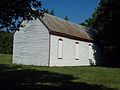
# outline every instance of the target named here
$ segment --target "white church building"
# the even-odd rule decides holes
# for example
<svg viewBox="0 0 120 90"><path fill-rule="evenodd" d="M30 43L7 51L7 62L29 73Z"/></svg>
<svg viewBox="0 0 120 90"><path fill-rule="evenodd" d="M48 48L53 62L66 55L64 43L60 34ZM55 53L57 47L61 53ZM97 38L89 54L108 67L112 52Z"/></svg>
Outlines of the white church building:
<svg viewBox="0 0 120 90"><path fill-rule="evenodd" d="M89 28L76 24L70 22L54 16L48 14L44 14L44 17L39 17L35 20L28 21L24 21L21 23L20 30L15 32L14 35L13 54L13 63L16 64L30 65L43 66L84 66L95 65L96 63L96 59L100 59L99 58L96 54L98 50L98 48L93 38L93 34L91 32L90 28Z"/></svg>

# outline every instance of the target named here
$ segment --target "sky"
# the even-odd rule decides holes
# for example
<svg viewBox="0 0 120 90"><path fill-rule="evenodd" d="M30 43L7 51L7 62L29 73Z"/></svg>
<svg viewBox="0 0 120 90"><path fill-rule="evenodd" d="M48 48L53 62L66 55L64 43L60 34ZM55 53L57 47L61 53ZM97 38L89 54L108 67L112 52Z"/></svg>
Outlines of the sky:
<svg viewBox="0 0 120 90"><path fill-rule="evenodd" d="M67 16L71 22L77 23L79 24L83 22L91 16L95 9L98 5L100 0L42 0L43 6L44 8L49 10L54 9L55 15L56 16L61 18L65 18L63 17Z"/></svg>

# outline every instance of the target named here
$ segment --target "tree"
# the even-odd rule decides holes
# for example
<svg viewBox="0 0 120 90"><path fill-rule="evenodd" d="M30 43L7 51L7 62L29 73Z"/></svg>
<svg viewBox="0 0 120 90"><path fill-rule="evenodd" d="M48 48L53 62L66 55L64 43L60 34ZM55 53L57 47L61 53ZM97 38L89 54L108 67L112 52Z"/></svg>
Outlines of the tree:
<svg viewBox="0 0 120 90"><path fill-rule="evenodd" d="M93 17L92 21L95 21L91 23L90 26L96 29L99 33L97 36L96 41L98 42L102 49L102 58L100 62L101 62L101 64L109 66L120 66L119 60L118 57L119 59L120 47L120 38L119 40L120 36L119 34L120 26L120 8L118 8L120 5L120 1L118 0L101 0L98 6L96 15L95 20Z"/></svg>
<svg viewBox="0 0 120 90"><path fill-rule="evenodd" d="M41 9L42 4L41 1L37 0L0 0L0 30L5 30L9 31L13 30L12 31L16 29L23 19L26 19L31 20L33 16L34 17L35 17L39 14L39 15L43 15L42 11L43 12L44 10ZM39 13L40 11L41 13Z"/></svg>
<svg viewBox="0 0 120 90"><path fill-rule="evenodd" d="M0 32L0 53L8 54L12 54L13 50L13 33L4 32Z"/></svg>
<svg viewBox="0 0 120 90"><path fill-rule="evenodd" d="M120 47L120 38L119 40L120 36L119 34L120 26L120 7L119 9L120 4L120 0L101 0L97 8L94 13L93 12L92 18L87 19L84 23L81 24L87 26L88 26L92 28L95 28L98 32L96 39L97 43L98 43L102 50L102 60L101 58L100 63L101 65L110 66L120 66L119 60L118 57L119 59Z"/></svg>
<svg viewBox="0 0 120 90"><path fill-rule="evenodd" d="M52 10L48 13L54 16L55 14L55 13L54 9L50 9Z"/></svg>
<svg viewBox="0 0 120 90"><path fill-rule="evenodd" d="M79 24L81 25L94 28L93 25L94 24L97 17L98 11L98 6L96 10L95 8L94 14L93 12L92 16L87 19L82 23Z"/></svg>
<svg viewBox="0 0 120 90"><path fill-rule="evenodd" d="M66 15L64 18L64 20L70 21L69 20L69 19Z"/></svg>
<svg viewBox="0 0 120 90"><path fill-rule="evenodd" d="M120 38L119 34L120 26L120 8L118 8L120 5L120 1L118 0L101 0L99 4L98 14L96 20L93 25L93 27L95 27L98 31L99 33L98 38L97 38L100 43L102 47L103 54L102 58L103 57L102 63L106 64L104 65L115 66L120 66L119 59L118 59L119 57L120 49L119 45L120 46L119 42L120 42L119 38Z"/></svg>

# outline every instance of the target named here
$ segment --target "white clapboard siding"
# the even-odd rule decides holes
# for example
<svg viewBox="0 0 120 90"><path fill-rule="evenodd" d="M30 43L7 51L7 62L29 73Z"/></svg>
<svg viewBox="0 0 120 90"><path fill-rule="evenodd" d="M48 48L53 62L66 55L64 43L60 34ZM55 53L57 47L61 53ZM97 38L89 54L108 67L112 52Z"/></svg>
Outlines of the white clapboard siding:
<svg viewBox="0 0 120 90"><path fill-rule="evenodd" d="M26 21L25 21L21 24L25 27L21 27L20 30L21 31L16 31L14 35L14 39L13 54L13 63L19 64L30 65L44 66L48 66L48 62L49 50L49 33L47 29L40 21L40 20L36 19L38 20Z"/></svg>
<svg viewBox="0 0 120 90"><path fill-rule="evenodd" d="M89 44L88 42L80 41L67 38L53 35L51 35L51 39L50 52L50 66L79 66L90 65L89 60L88 46ZM59 39L62 39L63 41L63 48L62 46L63 50L63 54L62 59L58 59L57 52L58 48L58 44L57 44ZM76 48L76 42L77 42L79 43L79 51L78 50L77 53L79 52L79 55L77 55L78 58L79 56L79 60L76 60L76 52L75 52L76 50L74 49L78 48L78 45Z"/></svg>

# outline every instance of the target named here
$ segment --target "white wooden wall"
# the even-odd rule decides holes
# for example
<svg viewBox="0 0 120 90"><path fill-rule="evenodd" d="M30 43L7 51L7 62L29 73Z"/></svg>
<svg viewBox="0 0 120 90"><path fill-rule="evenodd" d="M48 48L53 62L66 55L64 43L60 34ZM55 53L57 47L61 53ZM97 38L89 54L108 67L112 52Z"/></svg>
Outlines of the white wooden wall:
<svg viewBox="0 0 120 90"><path fill-rule="evenodd" d="M36 19L38 20L28 21L30 22L25 21L21 24L25 27L20 28L20 31L16 31L14 35L14 39L13 54L13 63L19 64L30 65L44 66L48 66L48 62L49 48L49 33L45 26L40 22L40 20Z"/></svg>
<svg viewBox="0 0 120 90"><path fill-rule="evenodd" d="M70 39L63 37L52 35L51 36L51 41L50 48L51 46L50 53L50 66L83 66L90 65L89 60L89 44L93 44L92 43L81 41ZM58 40L61 38L63 41L63 55L62 59L58 59L58 54L57 56L58 52ZM75 53L76 53L75 51L76 47L75 45L77 41L79 44L79 60L76 60L76 56ZM95 50L92 50L92 56L93 54L92 59L95 63L95 59L93 53L94 53L93 51Z"/></svg>

